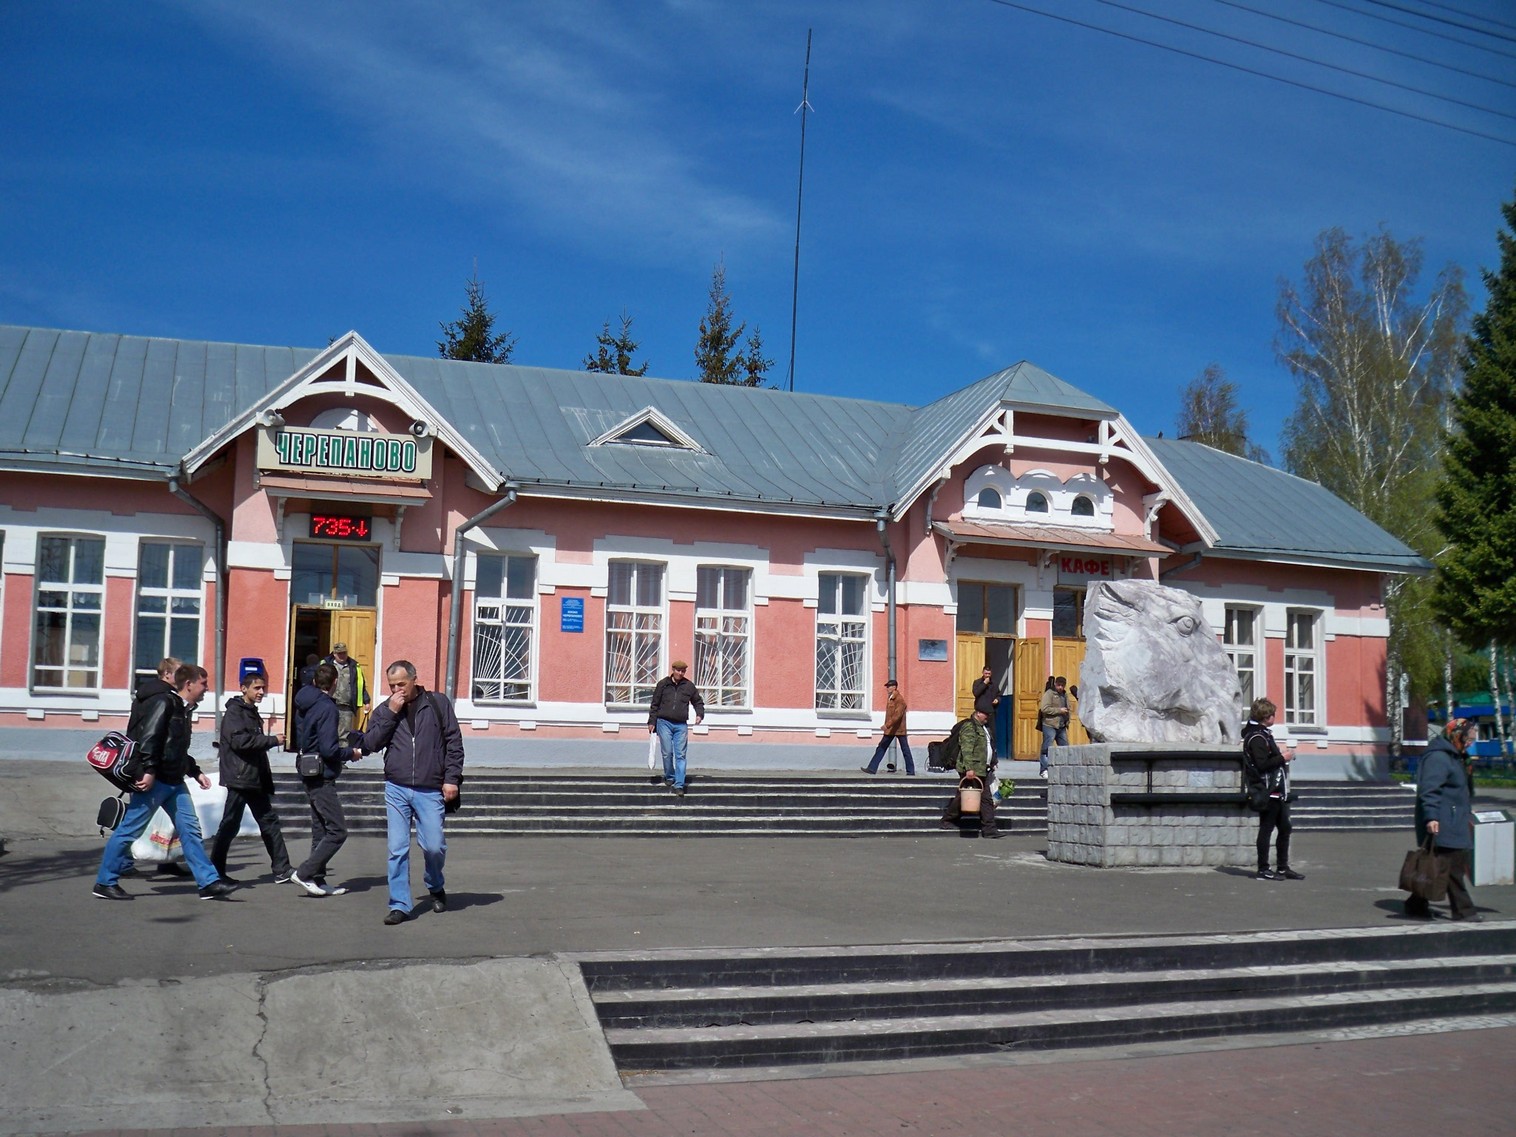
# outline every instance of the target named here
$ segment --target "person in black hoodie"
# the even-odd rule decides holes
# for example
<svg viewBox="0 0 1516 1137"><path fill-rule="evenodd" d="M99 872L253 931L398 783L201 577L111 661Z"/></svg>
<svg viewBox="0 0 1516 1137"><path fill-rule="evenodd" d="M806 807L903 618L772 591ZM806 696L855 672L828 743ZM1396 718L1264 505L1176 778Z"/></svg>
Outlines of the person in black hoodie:
<svg viewBox="0 0 1516 1137"><path fill-rule="evenodd" d="M321 897L345 894L345 887L328 888L324 882L328 863L345 842L347 834L344 816L336 784L344 763L362 758L363 749L346 745L338 733L338 709L331 695L337 680L336 668L323 662L316 668L312 684L301 688L295 696L297 748L302 758L313 755L319 758L319 772L302 778L310 803L312 826L312 845L310 855L292 874L292 880L311 895Z"/></svg>
<svg viewBox="0 0 1516 1137"><path fill-rule="evenodd" d="M227 792L223 814L210 851L211 860L222 880L238 883L227 875L226 864L233 838L238 834L245 809L252 812L271 862L275 883L285 883L292 878L292 869L278 817L271 800L275 788L267 752L285 742L284 733L266 734L258 706L267 692L267 678L261 671L244 677L240 695L230 698L225 705L220 731L220 782Z"/></svg>

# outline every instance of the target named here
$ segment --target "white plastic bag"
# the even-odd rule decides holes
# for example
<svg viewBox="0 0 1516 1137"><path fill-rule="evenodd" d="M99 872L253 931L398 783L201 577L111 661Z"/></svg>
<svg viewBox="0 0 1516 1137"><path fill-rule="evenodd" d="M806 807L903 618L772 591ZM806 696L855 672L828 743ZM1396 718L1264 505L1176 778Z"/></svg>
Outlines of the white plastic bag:
<svg viewBox="0 0 1516 1137"><path fill-rule="evenodd" d="M173 822L167 813L161 808L154 812L147 828L132 844L131 853L134 861L146 863L164 863L182 858L182 852L179 837Z"/></svg>
<svg viewBox="0 0 1516 1137"><path fill-rule="evenodd" d="M648 768L652 770L660 769L662 763L662 752L660 740L656 732L650 732L647 758Z"/></svg>

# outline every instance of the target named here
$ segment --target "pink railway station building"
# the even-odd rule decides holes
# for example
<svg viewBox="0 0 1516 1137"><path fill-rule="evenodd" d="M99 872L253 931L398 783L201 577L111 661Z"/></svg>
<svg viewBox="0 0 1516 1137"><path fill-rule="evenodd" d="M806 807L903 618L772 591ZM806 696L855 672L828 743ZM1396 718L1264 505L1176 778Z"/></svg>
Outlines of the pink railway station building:
<svg viewBox="0 0 1516 1137"><path fill-rule="evenodd" d="M970 684L988 664L1003 694L996 731L1006 752L1036 758L1036 701L1050 673L1078 677L1084 590L1092 579L1149 578L1192 592L1239 670L1246 700L1265 693L1281 707L1278 734L1296 748L1301 776L1376 777L1385 767L1386 580L1428 568L1415 553L1319 486L1195 443L1140 437L1119 410L1025 361L917 407L782 391L380 354L354 331L317 351L0 326L0 727L122 725L137 681L167 654L202 663L222 696L235 691L241 659L264 660L277 715L305 658L344 640L373 683L397 657L414 661L425 684L455 696L469 747L482 743L505 762L569 745L588 762L617 740L645 745L646 700L675 657L687 658L708 710L694 735L709 766L736 747L783 747L795 766L850 768L882 722L884 680L899 678L919 749L970 709Z"/></svg>

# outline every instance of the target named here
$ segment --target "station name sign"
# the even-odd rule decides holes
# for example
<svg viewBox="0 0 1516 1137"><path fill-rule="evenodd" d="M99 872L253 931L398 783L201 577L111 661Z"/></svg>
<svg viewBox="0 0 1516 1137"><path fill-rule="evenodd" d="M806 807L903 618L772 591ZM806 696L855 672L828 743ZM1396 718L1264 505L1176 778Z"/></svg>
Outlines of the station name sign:
<svg viewBox="0 0 1516 1137"><path fill-rule="evenodd" d="M275 427L262 430L258 442L258 465L260 469L360 477L425 479L431 476L431 437L421 438L403 434Z"/></svg>

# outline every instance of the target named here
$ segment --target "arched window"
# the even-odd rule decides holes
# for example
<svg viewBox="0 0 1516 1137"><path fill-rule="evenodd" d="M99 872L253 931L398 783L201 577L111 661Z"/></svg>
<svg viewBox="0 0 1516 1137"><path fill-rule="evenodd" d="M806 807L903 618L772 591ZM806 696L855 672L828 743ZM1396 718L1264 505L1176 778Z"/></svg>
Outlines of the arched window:
<svg viewBox="0 0 1516 1137"><path fill-rule="evenodd" d="M981 490L977 499L978 507L985 509L1002 509L1002 496L996 489L988 487Z"/></svg>
<svg viewBox="0 0 1516 1137"><path fill-rule="evenodd" d="M1094 517L1095 509L1092 499L1084 495L1079 495L1074 500L1071 507L1071 515L1077 517Z"/></svg>
<svg viewBox="0 0 1516 1137"><path fill-rule="evenodd" d="M1025 509L1026 513L1038 513L1045 514L1049 512L1049 505L1047 497L1039 491L1033 491L1027 495Z"/></svg>

